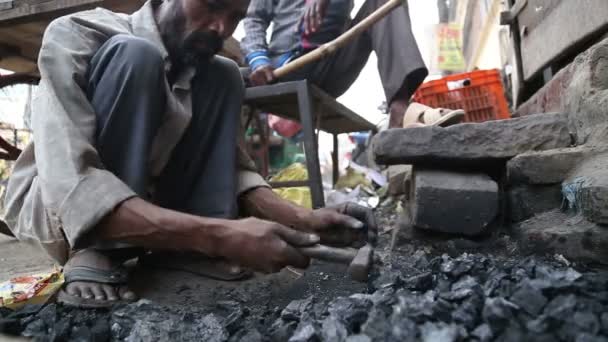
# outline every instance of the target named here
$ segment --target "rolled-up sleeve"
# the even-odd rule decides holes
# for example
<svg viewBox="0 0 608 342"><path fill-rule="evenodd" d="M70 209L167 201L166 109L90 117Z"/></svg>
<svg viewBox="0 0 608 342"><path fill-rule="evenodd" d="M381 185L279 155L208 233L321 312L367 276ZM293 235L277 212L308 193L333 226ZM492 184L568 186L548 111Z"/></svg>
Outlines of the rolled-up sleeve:
<svg viewBox="0 0 608 342"><path fill-rule="evenodd" d="M252 69L266 64L270 64L270 60L268 57L268 49L266 37L267 30L272 20L274 7L273 0L252 0L249 6L246 17L243 22L245 32L245 36L241 42L241 46L248 63Z"/></svg>
<svg viewBox="0 0 608 342"><path fill-rule="evenodd" d="M238 145L237 158L238 167L237 180L237 195L239 196L255 188L264 187L270 188L269 185L257 171L256 165L246 152L241 140Z"/></svg>
<svg viewBox="0 0 608 342"><path fill-rule="evenodd" d="M41 78L40 84L32 101L32 126L34 135L36 162L42 198L45 207L56 214L67 239L72 247L76 246L81 238L121 202L136 195L133 191L113 174L105 169L94 146L96 123L96 115L85 94L86 74L90 59L98 48L109 37L99 30L87 27L85 23L71 17L64 17L51 22L44 35L38 62Z"/></svg>

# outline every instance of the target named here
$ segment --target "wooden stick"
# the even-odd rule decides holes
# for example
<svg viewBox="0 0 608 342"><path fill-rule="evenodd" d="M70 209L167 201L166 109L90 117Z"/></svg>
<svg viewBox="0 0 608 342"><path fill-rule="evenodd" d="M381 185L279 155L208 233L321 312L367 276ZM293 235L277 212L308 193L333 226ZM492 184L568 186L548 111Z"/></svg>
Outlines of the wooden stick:
<svg viewBox="0 0 608 342"><path fill-rule="evenodd" d="M333 53L359 35L368 29L373 25L385 17L395 9L404 5L405 0L390 0L375 11L366 18L354 26L332 41L324 44L311 52L275 70L274 69L274 75L277 79L283 77L311 63L326 57Z"/></svg>

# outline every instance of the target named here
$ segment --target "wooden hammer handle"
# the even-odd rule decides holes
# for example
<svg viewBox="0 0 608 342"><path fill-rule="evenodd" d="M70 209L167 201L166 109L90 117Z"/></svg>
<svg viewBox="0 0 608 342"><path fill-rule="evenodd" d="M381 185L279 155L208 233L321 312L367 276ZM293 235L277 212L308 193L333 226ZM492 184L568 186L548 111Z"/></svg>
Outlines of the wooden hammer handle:
<svg viewBox="0 0 608 342"><path fill-rule="evenodd" d="M311 52L306 54L299 58L273 71L275 78L281 78L311 63L321 59L331 54L348 43L354 38L385 17L392 11L400 6L403 6L406 0L390 0L367 17L335 39L330 42L324 44Z"/></svg>
<svg viewBox="0 0 608 342"><path fill-rule="evenodd" d="M314 246L308 247L302 247L298 249L301 253L311 258L325 261L338 263L343 264L350 264L356 256L359 250L352 248L337 248L318 244Z"/></svg>

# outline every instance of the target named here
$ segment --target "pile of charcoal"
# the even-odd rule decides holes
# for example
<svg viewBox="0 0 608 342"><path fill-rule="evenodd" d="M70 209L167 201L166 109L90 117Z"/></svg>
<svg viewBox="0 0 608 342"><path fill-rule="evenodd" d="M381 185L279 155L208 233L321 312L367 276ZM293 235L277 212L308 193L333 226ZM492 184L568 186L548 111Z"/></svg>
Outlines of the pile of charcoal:
<svg viewBox="0 0 608 342"><path fill-rule="evenodd" d="M582 267L573 268L553 260L542 260L536 257L514 259L500 258L479 254L465 254L452 258L446 255L432 257L419 252L412 256L397 258L376 269L371 281L369 293L323 300L313 296L293 301L283 308L259 310L237 302L220 302L213 308L166 308L144 301L104 311L76 310L52 304L36 309L32 308L5 314L0 320L0 331L52 341L69 340L94 341L148 341L169 340L192 341L286 341L297 342L322 341L500 341L608 341L608 273Z"/></svg>
<svg viewBox="0 0 608 342"><path fill-rule="evenodd" d="M314 297L290 303L268 332L273 340L306 341L463 341L608 341L608 273L577 270L551 261L540 261L534 257L516 260L497 259L477 254L464 254L457 258L451 258L446 255L429 259L422 253L417 253L414 257L395 261L389 266L380 270L381 274L372 282L373 294L359 294L333 300L327 305L314 305Z"/></svg>

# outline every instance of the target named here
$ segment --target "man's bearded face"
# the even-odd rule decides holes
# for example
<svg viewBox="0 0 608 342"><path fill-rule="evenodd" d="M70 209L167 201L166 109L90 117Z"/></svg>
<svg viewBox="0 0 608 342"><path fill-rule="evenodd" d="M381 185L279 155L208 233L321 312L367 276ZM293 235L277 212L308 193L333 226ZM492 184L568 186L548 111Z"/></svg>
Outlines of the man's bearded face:
<svg viewBox="0 0 608 342"><path fill-rule="evenodd" d="M223 46L224 40L214 31L205 32L197 31L189 34L184 38L179 49L180 61L191 66L195 66L202 62L207 62L216 54L220 52Z"/></svg>

